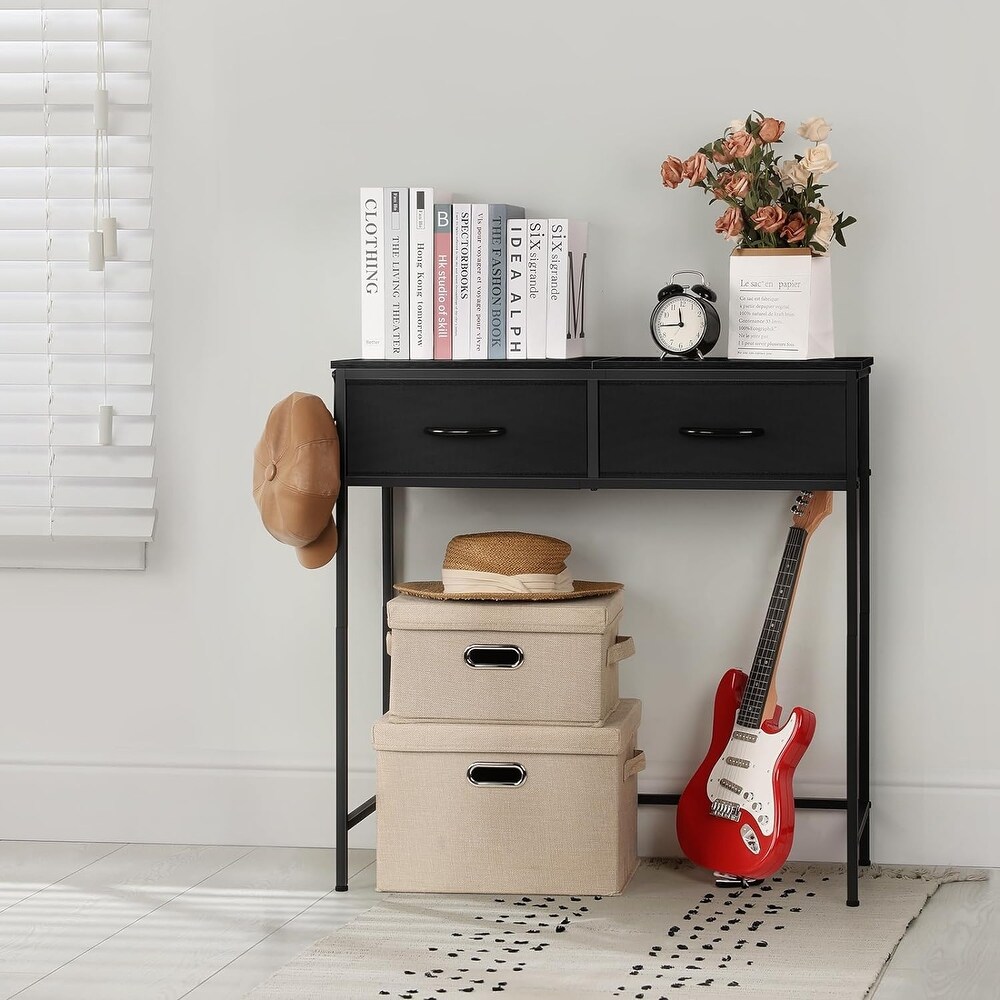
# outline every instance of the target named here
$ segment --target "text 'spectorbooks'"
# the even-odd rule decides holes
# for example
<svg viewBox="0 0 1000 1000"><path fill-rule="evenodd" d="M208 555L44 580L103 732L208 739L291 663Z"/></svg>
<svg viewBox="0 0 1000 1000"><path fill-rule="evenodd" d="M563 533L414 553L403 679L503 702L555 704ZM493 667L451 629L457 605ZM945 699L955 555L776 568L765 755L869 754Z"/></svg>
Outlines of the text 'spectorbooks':
<svg viewBox="0 0 1000 1000"><path fill-rule="evenodd" d="M456 360L470 359L471 326L471 205L467 203L454 203L452 214L453 277L452 294L453 306L452 321L453 335L452 358Z"/></svg>

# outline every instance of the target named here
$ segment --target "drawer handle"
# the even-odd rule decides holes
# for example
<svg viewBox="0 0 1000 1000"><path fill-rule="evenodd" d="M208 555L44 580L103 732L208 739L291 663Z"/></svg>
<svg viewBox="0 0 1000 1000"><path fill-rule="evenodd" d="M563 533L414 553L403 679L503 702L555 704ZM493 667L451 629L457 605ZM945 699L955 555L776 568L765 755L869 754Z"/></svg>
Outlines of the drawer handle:
<svg viewBox="0 0 1000 1000"><path fill-rule="evenodd" d="M437 437L496 437L503 436L506 432L505 427L425 427L424 432L429 435Z"/></svg>
<svg viewBox="0 0 1000 1000"><path fill-rule="evenodd" d="M733 439L760 437L765 433L763 428L724 428L702 427L680 427L679 432L682 436L700 438Z"/></svg>
<svg viewBox="0 0 1000 1000"><path fill-rule="evenodd" d="M486 787L517 787L524 783L526 776L526 769L517 763L478 762L471 765L467 771L467 776L470 783L477 786Z"/></svg>
<svg viewBox="0 0 1000 1000"><path fill-rule="evenodd" d="M521 648L515 645L472 645L465 650L464 659L467 665L474 668L497 669L513 669L519 667L524 661L524 654Z"/></svg>

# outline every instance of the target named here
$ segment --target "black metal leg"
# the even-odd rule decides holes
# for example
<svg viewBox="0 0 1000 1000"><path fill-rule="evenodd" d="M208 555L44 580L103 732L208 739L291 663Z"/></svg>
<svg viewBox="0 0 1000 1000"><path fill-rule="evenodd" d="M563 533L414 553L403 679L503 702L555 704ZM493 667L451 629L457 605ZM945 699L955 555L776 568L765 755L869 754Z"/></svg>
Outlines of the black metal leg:
<svg viewBox="0 0 1000 1000"><path fill-rule="evenodd" d="M393 598L394 569L394 496L392 487L382 487L382 564L383 604L382 621L384 638L388 631L387 602ZM389 709L390 678L391 674L391 658L387 649L384 645L383 650L382 694L382 710L387 713Z"/></svg>
<svg viewBox="0 0 1000 1000"><path fill-rule="evenodd" d="M870 541L870 475L868 445L869 435L868 378L859 382L860 424L862 431L860 436L859 541L860 556L859 593L860 600L859 619L859 702L860 750L859 759L861 808L866 810L859 846L859 860L861 865L871 865L870 836L871 823L870 750L870 613L871 593L870 580L871 564Z"/></svg>
<svg viewBox="0 0 1000 1000"><path fill-rule="evenodd" d="M846 651L847 765L846 787L847 835L847 906L859 906L858 883L859 818L859 618L859 593L858 580L859 572L858 491L856 487L846 491L847 512L846 551L847 561L847 647Z"/></svg>
<svg viewBox="0 0 1000 1000"><path fill-rule="evenodd" d="M339 538L336 560L336 627L335 650L336 659L335 698L335 776L336 892L348 891L348 630L348 487L343 485L336 506L336 516Z"/></svg>

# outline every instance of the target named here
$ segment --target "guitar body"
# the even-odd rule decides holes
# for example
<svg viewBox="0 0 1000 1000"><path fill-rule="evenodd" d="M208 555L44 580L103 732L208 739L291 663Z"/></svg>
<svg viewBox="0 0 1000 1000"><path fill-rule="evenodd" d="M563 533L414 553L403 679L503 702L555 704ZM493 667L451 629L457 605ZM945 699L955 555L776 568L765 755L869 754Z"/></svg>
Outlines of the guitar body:
<svg viewBox="0 0 1000 1000"><path fill-rule="evenodd" d="M748 879L769 877L781 867L791 850L794 828L794 802L792 783L794 769L808 747L815 729L815 714L799 707L792 710L785 725L778 729L780 705L758 730L736 724L748 678L746 673L733 668L724 675L716 692L712 740L706 756L679 799L676 819L678 840L685 855L699 866Z"/></svg>

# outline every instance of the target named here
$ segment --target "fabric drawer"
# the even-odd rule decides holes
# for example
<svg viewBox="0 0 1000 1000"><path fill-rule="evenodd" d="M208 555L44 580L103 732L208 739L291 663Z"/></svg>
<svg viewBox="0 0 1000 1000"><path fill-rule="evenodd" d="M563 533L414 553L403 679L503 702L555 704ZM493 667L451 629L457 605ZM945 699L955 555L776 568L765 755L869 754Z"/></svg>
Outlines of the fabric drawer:
<svg viewBox="0 0 1000 1000"><path fill-rule="evenodd" d="M587 476L587 384L569 381L533 382L419 380L352 382L348 387L351 418L346 423L346 476L363 478L367 476L478 477L491 478L520 477Z"/></svg>
<svg viewBox="0 0 1000 1000"><path fill-rule="evenodd" d="M637 774L645 765L644 755L635 748L641 709L639 700L622 700L602 727L405 722L386 714L375 726L378 818L376 888L381 891L487 893L620 894L637 867Z"/></svg>
<svg viewBox="0 0 1000 1000"><path fill-rule="evenodd" d="M619 592L602 597L556 602L494 602L432 601L400 595L388 603L388 621L391 631L387 639L391 656L390 711L399 718L563 723L597 725L616 707L619 695L618 663L634 653L632 638L618 635L623 596Z"/></svg>

